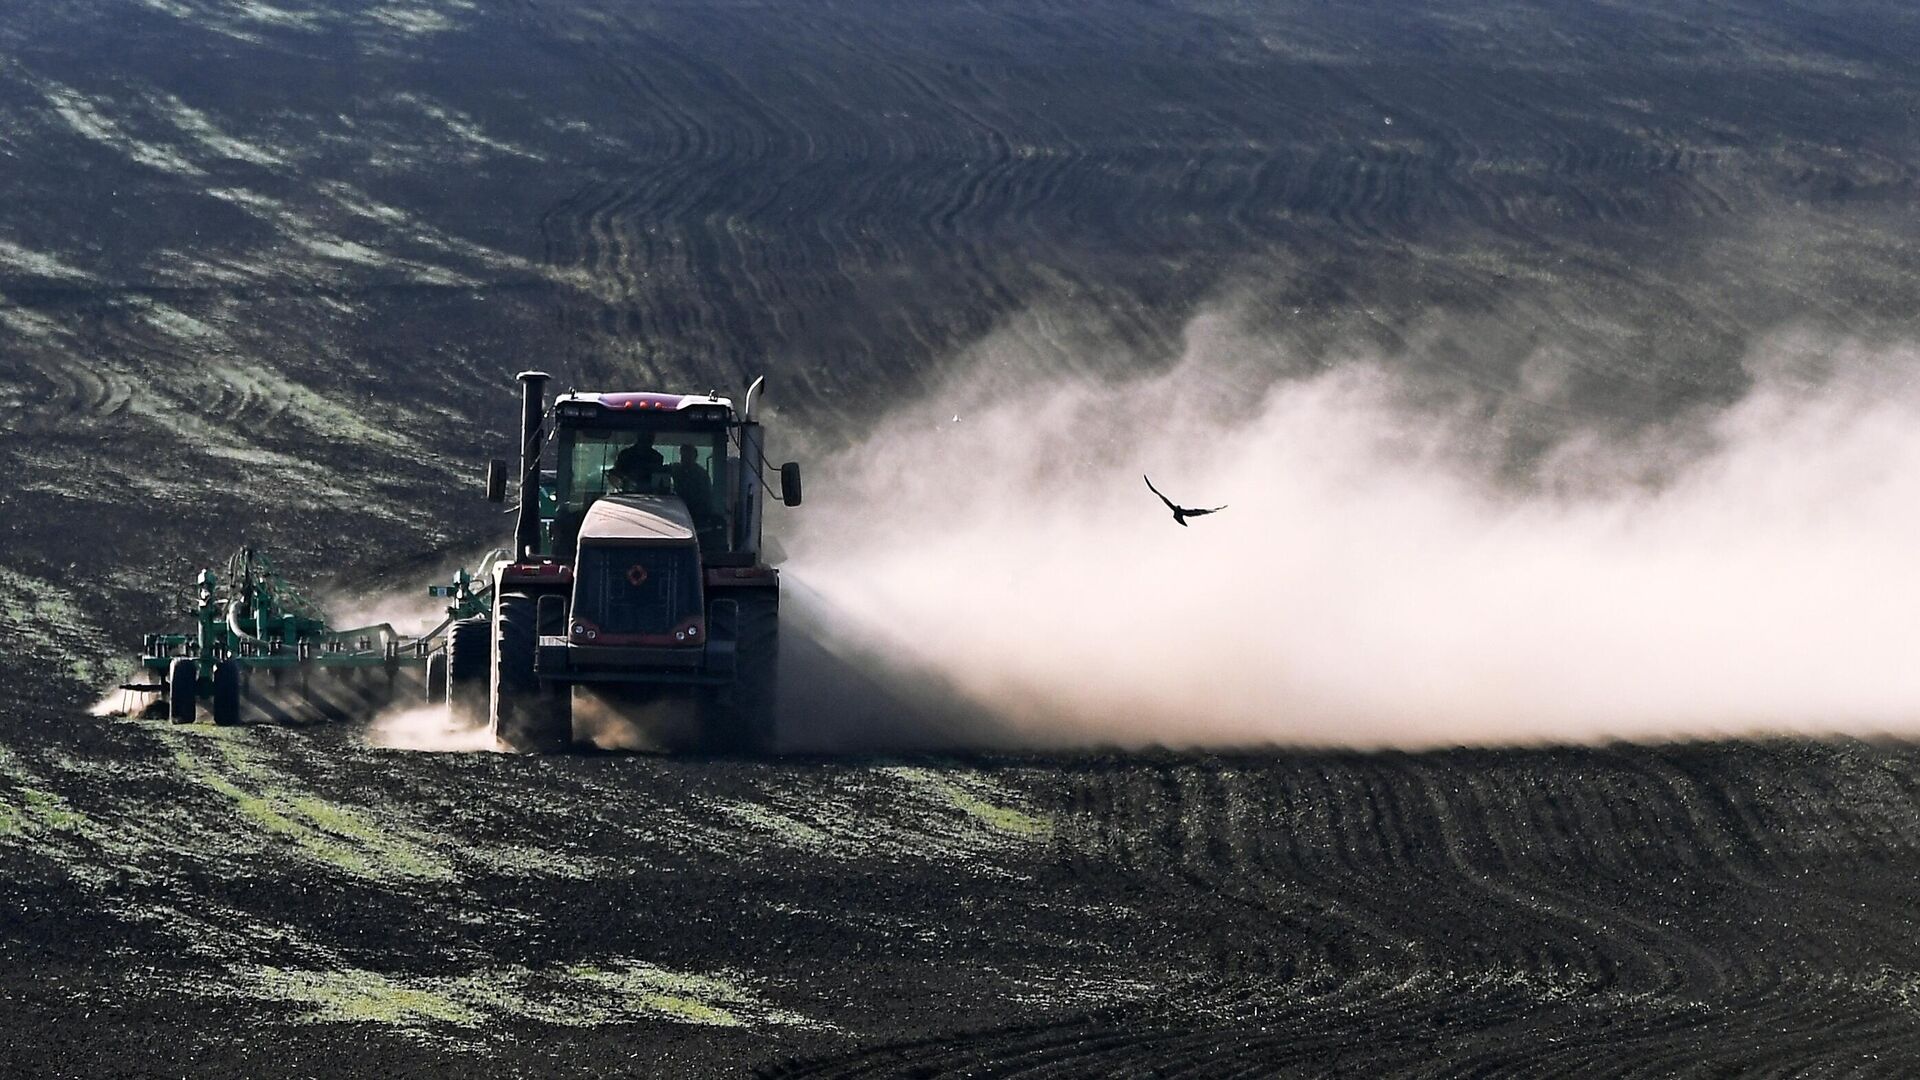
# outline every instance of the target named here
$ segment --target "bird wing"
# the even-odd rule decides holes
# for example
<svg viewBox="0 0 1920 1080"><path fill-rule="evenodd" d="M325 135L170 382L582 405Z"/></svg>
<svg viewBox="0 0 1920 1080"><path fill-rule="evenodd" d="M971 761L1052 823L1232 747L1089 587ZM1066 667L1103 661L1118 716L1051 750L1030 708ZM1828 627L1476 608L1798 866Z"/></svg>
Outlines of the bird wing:
<svg viewBox="0 0 1920 1080"><path fill-rule="evenodd" d="M1214 513L1218 511L1226 509L1226 505L1208 509L1190 509L1184 511L1187 516L1200 516Z"/></svg>
<svg viewBox="0 0 1920 1080"><path fill-rule="evenodd" d="M1143 473L1143 478L1151 491L1170 509L1178 512L1180 508L1156 489L1147 476Z"/></svg>

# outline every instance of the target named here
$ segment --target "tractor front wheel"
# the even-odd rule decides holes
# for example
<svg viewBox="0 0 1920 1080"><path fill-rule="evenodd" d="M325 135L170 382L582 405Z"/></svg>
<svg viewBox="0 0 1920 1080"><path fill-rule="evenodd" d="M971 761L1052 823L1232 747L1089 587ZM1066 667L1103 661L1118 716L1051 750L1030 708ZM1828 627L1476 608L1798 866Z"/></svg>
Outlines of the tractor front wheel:
<svg viewBox="0 0 1920 1080"><path fill-rule="evenodd" d="M494 738L515 752L529 753L559 751L572 743L571 688L543 684L535 670L538 630L537 597L523 594L504 594L496 601L494 625L494 672L490 722Z"/></svg>

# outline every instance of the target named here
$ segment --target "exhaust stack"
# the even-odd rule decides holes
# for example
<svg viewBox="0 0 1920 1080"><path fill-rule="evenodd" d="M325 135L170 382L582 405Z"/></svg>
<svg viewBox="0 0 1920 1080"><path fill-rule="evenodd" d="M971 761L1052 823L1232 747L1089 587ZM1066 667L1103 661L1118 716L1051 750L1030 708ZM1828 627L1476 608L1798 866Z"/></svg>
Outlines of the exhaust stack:
<svg viewBox="0 0 1920 1080"><path fill-rule="evenodd" d="M549 377L548 373L528 370L516 376L523 386L523 408L521 426L520 478L518 488L519 505L515 530L514 558L518 560L535 556L540 542L539 487L541 449L544 442L544 390Z"/></svg>

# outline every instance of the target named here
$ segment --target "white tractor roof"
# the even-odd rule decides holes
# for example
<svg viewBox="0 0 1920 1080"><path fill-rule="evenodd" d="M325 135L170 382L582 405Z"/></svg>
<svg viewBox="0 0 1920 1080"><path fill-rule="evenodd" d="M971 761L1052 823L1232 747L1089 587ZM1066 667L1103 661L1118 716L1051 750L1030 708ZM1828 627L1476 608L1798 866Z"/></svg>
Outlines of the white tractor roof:
<svg viewBox="0 0 1920 1080"><path fill-rule="evenodd" d="M555 399L555 404L576 403L594 404L613 409L642 409L677 411L706 406L717 406L732 410L733 404L730 398L710 395L686 395L651 392L585 392L575 391L559 395Z"/></svg>
<svg viewBox="0 0 1920 1080"><path fill-rule="evenodd" d="M585 515L579 534L581 540L606 540L643 543L672 543L692 541L696 536L693 520L684 502L677 497L645 494L618 494L604 497L594 502Z"/></svg>

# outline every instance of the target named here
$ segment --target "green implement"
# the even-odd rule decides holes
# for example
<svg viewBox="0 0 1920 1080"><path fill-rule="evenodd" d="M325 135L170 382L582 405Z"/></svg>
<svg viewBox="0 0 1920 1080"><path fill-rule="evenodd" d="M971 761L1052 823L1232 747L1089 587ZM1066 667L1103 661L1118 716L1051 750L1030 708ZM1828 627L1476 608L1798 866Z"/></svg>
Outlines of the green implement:
<svg viewBox="0 0 1920 1080"><path fill-rule="evenodd" d="M208 703L214 724L238 723L243 699L251 692L256 678L264 677L278 690L295 689L322 713L335 712L343 697L357 698L356 705L393 691L399 679L424 675L455 621L485 614L491 609L492 588L486 567L502 553L490 554L477 575L462 568L449 583L429 587L429 594L449 601L445 620L432 630L416 636L403 635L387 623L340 629L330 626L321 610L278 574L265 552L246 546L229 558L224 577L204 568L197 577L191 632L145 634L139 665L150 681L121 684L124 691L158 695L157 705L176 723L194 722L202 702ZM315 675L334 684L315 695ZM285 707L287 693L261 695Z"/></svg>

